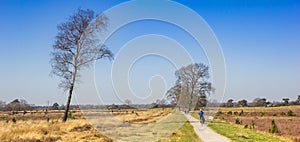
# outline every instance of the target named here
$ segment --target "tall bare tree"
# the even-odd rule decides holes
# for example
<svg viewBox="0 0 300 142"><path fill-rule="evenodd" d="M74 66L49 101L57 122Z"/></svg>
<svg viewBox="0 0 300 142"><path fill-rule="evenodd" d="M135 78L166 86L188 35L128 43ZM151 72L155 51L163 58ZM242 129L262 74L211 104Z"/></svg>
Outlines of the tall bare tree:
<svg viewBox="0 0 300 142"><path fill-rule="evenodd" d="M208 82L209 74L208 66L205 65L201 63L195 63L187 66L183 67L176 71L175 76L176 74L177 80L175 86L170 89L167 93L168 93L168 98L175 99L176 99L177 105L181 106L182 107L188 107L189 110L193 109L195 109L191 107L197 105L195 104L200 104L204 106L207 104L201 104L201 102L205 102L206 103L207 101L202 99L206 99L206 96L210 94L213 90L212 86L210 82Z"/></svg>
<svg viewBox="0 0 300 142"><path fill-rule="evenodd" d="M75 14L69 17L66 22L62 23L57 26L58 30L58 34L55 38L55 42L53 46L53 51L51 55L52 57L51 61L52 71L51 73L61 78L61 81L58 86L66 91L68 90L68 97L64 114L63 121L64 123L67 119L68 113L70 106L72 95L76 82L78 82L79 72L82 68L89 67L93 61L107 57L109 58L113 57L111 51L106 48L96 36L97 32L100 32L105 29L108 19L103 15L96 16L92 10L86 10L78 9Z"/></svg>

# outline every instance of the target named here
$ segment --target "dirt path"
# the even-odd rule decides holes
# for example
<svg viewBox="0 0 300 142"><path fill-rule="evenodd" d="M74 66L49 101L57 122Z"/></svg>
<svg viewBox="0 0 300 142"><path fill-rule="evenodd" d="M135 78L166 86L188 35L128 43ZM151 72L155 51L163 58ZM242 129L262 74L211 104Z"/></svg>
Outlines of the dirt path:
<svg viewBox="0 0 300 142"><path fill-rule="evenodd" d="M211 129L209 128L205 125L201 126L200 121L196 119L189 114L187 114L185 115L190 122L191 124L194 128L195 133L199 136L199 138L203 140L205 142L229 142L231 141L227 138L215 132Z"/></svg>

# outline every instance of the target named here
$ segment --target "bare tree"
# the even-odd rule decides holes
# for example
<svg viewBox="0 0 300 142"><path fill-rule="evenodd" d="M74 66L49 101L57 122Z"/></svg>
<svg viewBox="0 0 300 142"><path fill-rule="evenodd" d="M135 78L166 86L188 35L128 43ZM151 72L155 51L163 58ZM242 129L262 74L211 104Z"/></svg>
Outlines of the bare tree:
<svg viewBox="0 0 300 142"><path fill-rule="evenodd" d="M131 105L132 101L128 99L127 98L124 102L127 106Z"/></svg>
<svg viewBox="0 0 300 142"><path fill-rule="evenodd" d="M234 105L233 101L235 101L233 99L229 99L226 103L226 107L233 107Z"/></svg>
<svg viewBox="0 0 300 142"><path fill-rule="evenodd" d="M255 98L252 103L252 106L260 107L264 107L267 106L267 102L266 98Z"/></svg>
<svg viewBox="0 0 300 142"><path fill-rule="evenodd" d="M107 18L103 15L95 17L93 10L84 10L78 9L75 14L69 17L66 22L58 25L58 33L55 39L55 42L53 46L52 58L51 61L52 71L51 73L61 78L61 83L60 81L59 87L69 92L64 115L63 120L64 123L67 119L68 113L70 105L72 94L75 85L77 81L78 83L79 71L83 68L89 67L93 61L106 57L111 58L113 53L109 50L103 45L99 39L95 38L97 32L104 30L107 24Z"/></svg>
<svg viewBox="0 0 300 142"><path fill-rule="evenodd" d="M3 110L6 104L6 102L0 100L0 110Z"/></svg>
<svg viewBox="0 0 300 142"><path fill-rule="evenodd" d="M168 98L176 99L177 104L181 107L186 107L190 110L195 108L191 108L197 104L201 105L201 101L206 103L206 100L201 100L207 98L203 96L205 96L210 95L213 90L212 86L210 82L208 82L209 74L208 70L208 66L205 65L201 63L195 63L184 67L180 68L175 74L177 78L176 85L170 89L167 93L168 93ZM202 104L204 106L207 104Z"/></svg>
<svg viewBox="0 0 300 142"><path fill-rule="evenodd" d="M248 106L247 101L248 100L243 99L239 101L238 101L237 105L241 107L243 107Z"/></svg>

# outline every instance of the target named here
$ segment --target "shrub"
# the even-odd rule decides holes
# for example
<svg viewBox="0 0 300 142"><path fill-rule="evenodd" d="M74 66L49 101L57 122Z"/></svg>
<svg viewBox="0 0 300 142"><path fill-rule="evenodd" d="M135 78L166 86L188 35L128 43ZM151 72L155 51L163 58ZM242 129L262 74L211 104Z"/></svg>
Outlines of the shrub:
<svg viewBox="0 0 300 142"><path fill-rule="evenodd" d="M235 124L241 124L241 121L237 118L236 117Z"/></svg>
<svg viewBox="0 0 300 142"><path fill-rule="evenodd" d="M271 123L271 128L269 130L270 133L279 133L279 130L274 120L272 120Z"/></svg>
<svg viewBox="0 0 300 142"><path fill-rule="evenodd" d="M68 118L76 119L74 118L76 117L74 117L72 112L70 110L68 113Z"/></svg>
<svg viewBox="0 0 300 142"><path fill-rule="evenodd" d="M274 112L273 116L277 116L276 112L275 114Z"/></svg>
<svg viewBox="0 0 300 142"><path fill-rule="evenodd" d="M13 123L17 123L15 122L17 121L15 117L13 117L12 120Z"/></svg>
<svg viewBox="0 0 300 142"><path fill-rule="evenodd" d="M232 111L228 111L227 113L228 115L232 115Z"/></svg>
<svg viewBox="0 0 300 142"><path fill-rule="evenodd" d="M290 110L287 112L287 116L295 116L295 115L292 110Z"/></svg>
<svg viewBox="0 0 300 142"><path fill-rule="evenodd" d="M265 115L265 113L264 112L260 112L260 115L261 117Z"/></svg>
<svg viewBox="0 0 300 142"><path fill-rule="evenodd" d="M248 128L248 127L247 123L244 127L244 128Z"/></svg>
<svg viewBox="0 0 300 142"><path fill-rule="evenodd" d="M250 128L254 129L255 127L255 123L253 119L251 122L251 124Z"/></svg>
<svg viewBox="0 0 300 142"><path fill-rule="evenodd" d="M281 113L279 114L283 116L287 114L285 112L281 112Z"/></svg>
<svg viewBox="0 0 300 142"><path fill-rule="evenodd" d="M238 115L238 111L237 113L235 110L234 115Z"/></svg>
<svg viewBox="0 0 300 142"><path fill-rule="evenodd" d="M241 112L240 111L239 116L242 116L244 113L242 109Z"/></svg>
<svg viewBox="0 0 300 142"><path fill-rule="evenodd" d="M219 111L216 113L216 116L219 116L223 114L223 112Z"/></svg>

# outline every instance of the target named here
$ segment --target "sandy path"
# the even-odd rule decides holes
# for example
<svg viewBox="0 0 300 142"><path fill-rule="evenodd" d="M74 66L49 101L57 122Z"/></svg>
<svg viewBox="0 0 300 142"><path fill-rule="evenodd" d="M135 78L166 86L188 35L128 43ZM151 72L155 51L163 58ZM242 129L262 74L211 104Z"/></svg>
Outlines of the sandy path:
<svg viewBox="0 0 300 142"><path fill-rule="evenodd" d="M185 114L185 115L190 122L191 124L194 128L195 133L199 136L199 138L203 140L205 142L229 142L231 141L227 138L215 132L211 129L209 128L205 125L201 126L200 121L196 119L189 114Z"/></svg>

